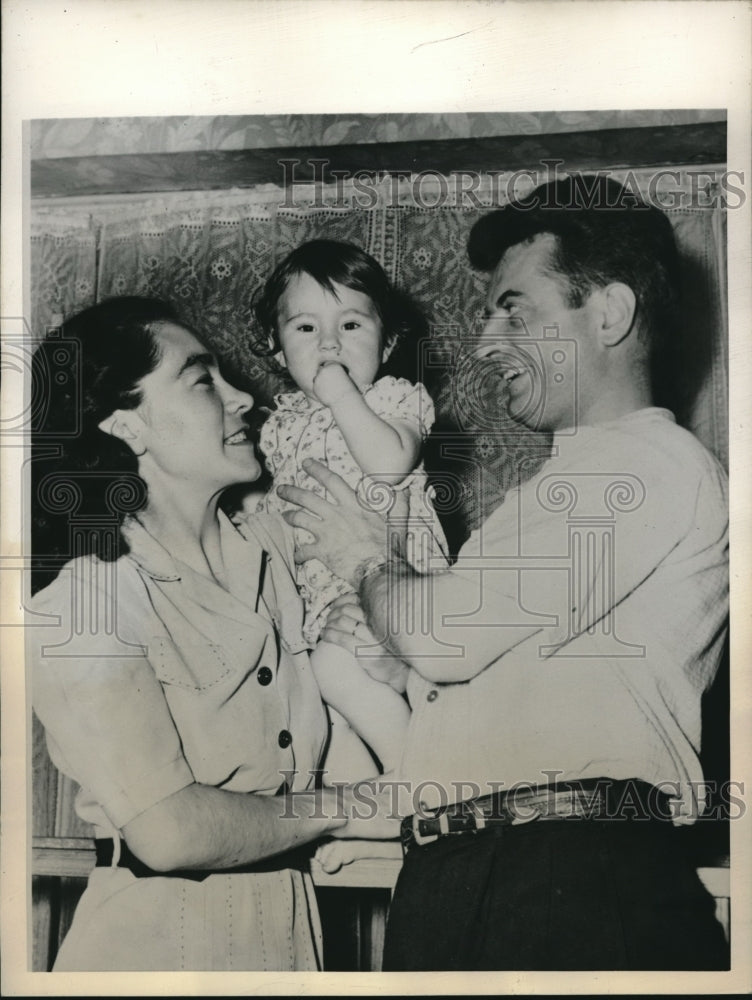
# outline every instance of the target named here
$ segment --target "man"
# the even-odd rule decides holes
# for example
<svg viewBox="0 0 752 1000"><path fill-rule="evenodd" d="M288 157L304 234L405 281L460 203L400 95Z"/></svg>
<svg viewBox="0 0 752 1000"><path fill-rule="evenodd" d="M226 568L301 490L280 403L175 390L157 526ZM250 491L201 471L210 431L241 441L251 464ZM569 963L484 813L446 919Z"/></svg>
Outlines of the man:
<svg viewBox="0 0 752 1000"><path fill-rule="evenodd" d="M509 413L521 423L554 432L552 456L535 476L510 495L465 544L453 569L420 578L400 556L398 531L392 530L390 559L383 558L384 528L333 475L320 466L311 470L329 490L332 504L290 487L285 497L305 508L286 515L316 538L298 557L319 556L356 589L368 624L408 666L407 690L413 712L400 777L411 780L413 814L402 823L405 860L390 912L384 963L386 969L677 969L725 967L727 949L712 904L683 852L679 827L694 821L703 808L699 702L717 670L728 614L726 479L716 460L665 411L652 405L651 367L675 324L677 253L669 220L608 178L572 178L543 185L527 198L482 218L471 233L469 252L474 265L490 273L486 326L477 354L481 364L500 364L509 388ZM352 835L368 836L367 825L353 822Z"/></svg>

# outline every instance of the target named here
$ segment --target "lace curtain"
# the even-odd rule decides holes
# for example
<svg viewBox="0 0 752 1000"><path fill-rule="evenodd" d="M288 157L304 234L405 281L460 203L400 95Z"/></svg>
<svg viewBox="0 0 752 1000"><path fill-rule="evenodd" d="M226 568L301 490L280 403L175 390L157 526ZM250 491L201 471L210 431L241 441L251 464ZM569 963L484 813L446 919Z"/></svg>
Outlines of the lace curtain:
<svg viewBox="0 0 752 1000"><path fill-rule="evenodd" d="M133 294L155 295L170 300L244 380L262 404L269 404L281 381L250 351L251 296L278 260L299 243L315 237L342 239L361 246L381 263L393 281L411 293L430 318L433 350L422 353L432 375L438 415L437 430L429 445L428 463L438 492L437 503L457 544L502 498L511 482L534 471L547 454L548 438L522 430L499 414L499 379L476 383L463 349L481 317L486 277L470 269L465 250L471 226L482 214L506 200L505 176L487 177L471 200L453 197L447 177L420 183L421 204L417 206L411 179L386 178L367 195L348 184L337 189L308 186L285 190L272 187L239 191L105 199L90 203L35 204L32 213L32 323L35 337L86 305L114 295ZM683 172L671 192L681 191L681 205L673 192L666 205L682 254L685 282L679 365L672 386L677 418L727 463L727 322L725 300L725 225L719 197L705 196L707 207L692 206L690 177ZM636 171L631 175L645 191L654 171ZM538 183L533 175L523 175L518 194Z"/></svg>

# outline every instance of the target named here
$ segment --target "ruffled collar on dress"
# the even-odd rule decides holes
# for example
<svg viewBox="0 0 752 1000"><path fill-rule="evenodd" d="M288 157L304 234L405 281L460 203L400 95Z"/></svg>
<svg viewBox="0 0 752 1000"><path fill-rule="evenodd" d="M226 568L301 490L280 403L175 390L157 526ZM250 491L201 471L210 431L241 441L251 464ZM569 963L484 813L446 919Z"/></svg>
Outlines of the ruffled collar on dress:
<svg viewBox="0 0 752 1000"><path fill-rule="evenodd" d="M311 399L301 390L295 392L281 393L274 396L274 401L276 409L281 411L306 412L323 408L323 404L315 400Z"/></svg>
<svg viewBox="0 0 752 1000"><path fill-rule="evenodd" d="M319 409L326 409L325 405L318 401L307 396L302 390L293 392L281 393L274 396L275 407L279 411L304 412L312 412ZM398 380L391 376L384 376L376 382L361 389L363 395L367 396L371 390L382 383L396 383Z"/></svg>

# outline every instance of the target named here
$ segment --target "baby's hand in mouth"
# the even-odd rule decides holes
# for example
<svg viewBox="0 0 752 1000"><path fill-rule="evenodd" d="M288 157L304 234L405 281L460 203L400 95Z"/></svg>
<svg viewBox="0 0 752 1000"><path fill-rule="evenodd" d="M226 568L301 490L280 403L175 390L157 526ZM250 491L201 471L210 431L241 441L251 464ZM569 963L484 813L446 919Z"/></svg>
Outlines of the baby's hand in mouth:
<svg viewBox="0 0 752 1000"><path fill-rule="evenodd" d="M352 392L358 393L358 389L351 379L346 367L339 362L334 360L330 361L326 360L320 365L314 378L312 388L317 399L326 406L333 406L343 397Z"/></svg>

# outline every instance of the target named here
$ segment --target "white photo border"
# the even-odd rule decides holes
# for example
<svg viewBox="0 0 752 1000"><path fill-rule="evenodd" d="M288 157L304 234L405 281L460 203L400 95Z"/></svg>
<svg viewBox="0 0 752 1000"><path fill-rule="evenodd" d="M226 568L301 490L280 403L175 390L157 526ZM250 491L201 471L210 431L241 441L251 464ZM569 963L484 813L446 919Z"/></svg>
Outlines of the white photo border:
<svg viewBox="0 0 752 1000"><path fill-rule="evenodd" d="M522 4L495 0L196 0L37 0L31 5L3 2L2 318L29 316L28 261L28 121L49 118L290 113L596 110L616 108L726 108L728 112L728 168L744 172L745 205L729 214L730 460L732 472L732 778L752 782L750 746L752 686L747 668L752 647L750 511L752 428L750 417L750 271L752 10L739 0L620 0L534 0ZM732 971L727 973L433 973L429 974L283 973L48 974L28 972L27 894L30 847L27 841L27 691L24 683L22 629L11 626L2 629L2 879L2 993L6 996L236 995L369 994L731 993L751 990L752 918L749 817L732 825ZM0 448L3 491L0 569L12 567L21 554L20 474L23 449ZM22 387L17 374L8 369L2 400L3 419L17 411ZM3 622L20 620L19 597L8 584L2 590Z"/></svg>

